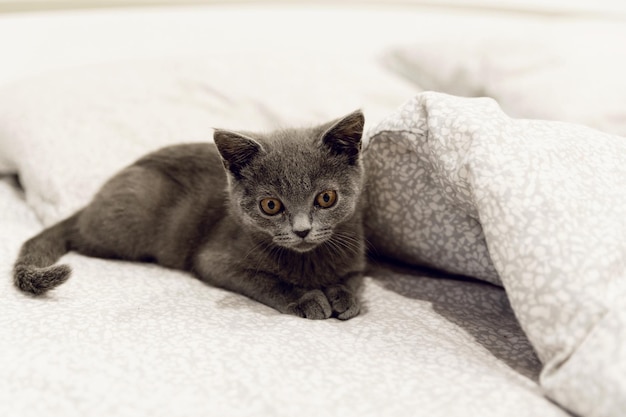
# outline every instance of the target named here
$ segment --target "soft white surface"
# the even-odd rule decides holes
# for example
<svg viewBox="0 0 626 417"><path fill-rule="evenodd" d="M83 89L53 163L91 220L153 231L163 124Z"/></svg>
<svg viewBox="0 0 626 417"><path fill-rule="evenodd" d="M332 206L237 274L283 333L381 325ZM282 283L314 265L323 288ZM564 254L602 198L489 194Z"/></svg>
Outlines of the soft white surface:
<svg viewBox="0 0 626 417"><path fill-rule="evenodd" d="M74 267L74 278L43 299L29 298L11 287L10 266L22 241L40 229L40 225L11 180L0 180L0 228L4 237L0 246L0 416L122 416L346 416L467 416L467 410L482 416L564 416L568 415L543 397L535 382L540 365L517 323L502 289L485 284L448 280L418 272L377 265L370 270L364 284L362 315L349 321L310 321L280 314L245 297L207 286L186 274L153 266L86 258L72 253L63 259Z"/></svg>
<svg viewBox="0 0 626 417"><path fill-rule="evenodd" d="M496 270L513 306L516 315L544 365L540 381L552 399L581 416L621 417L626 409L626 358L623 348L626 344L626 196L626 140L577 125L555 122L513 119L504 114L493 100L460 98L438 93L423 93L408 102L374 129L365 156L366 167L370 173L370 201L367 224L371 231L370 242L382 251L401 247L402 261L425 262L445 269L489 279L476 273L476 253L488 260L479 267L483 274ZM467 228L467 223L472 221L482 227Z"/></svg>
<svg viewBox="0 0 626 417"><path fill-rule="evenodd" d="M164 8L29 14L0 16L0 48L6 55L0 70L0 172L20 171L28 199L46 225L78 209L109 175L146 151L167 143L210 139L212 127L261 130L279 126L325 121L361 107L365 111L368 128L421 89L388 70L385 58L388 52L419 39L438 39L455 27L456 33L485 33L504 28L533 28L537 21L526 16L492 14L478 15L456 11L408 7L322 7L304 4L296 7L263 6ZM47 172L46 176L32 175L36 171Z"/></svg>
<svg viewBox="0 0 626 417"><path fill-rule="evenodd" d="M193 141L212 141L212 127L264 130L287 125L289 120L296 125L330 121L363 106L367 120L377 120L394 108L412 89L375 66L363 66L357 73L351 70L354 61L340 57L332 63L317 66L311 61L275 61L249 54L245 57L218 55L202 59L144 61L95 66L57 72L6 87L0 93L0 154L4 163L0 172L19 172L29 201L45 224L57 221L86 204L103 182L115 172L147 152L168 144ZM251 74L249 60L256 62Z"/></svg>
<svg viewBox="0 0 626 417"><path fill-rule="evenodd" d="M605 16L626 15L626 4L620 0L597 0L593 1L587 0L441 0L438 4L469 8L496 9L521 12L542 13L552 13L560 15L574 15L579 14L583 15L596 14ZM421 0L411 0L410 1L418 2Z"/></svg>
<svg viewBox="0 0 626 417"><path fill-rule="evenodd" d="M594 1L586 0L439 0L436 4L440 7L462 8L470 10L476 9L483 10L503 10L511 12L521 12L543 14L573 15L582 14L595 14L603 16L614 16L616 13L626 15L626 6L622 0L598 0ZM0 10L42 10L58 8L80 8L89 7L168 4L172 5L191 4L216 4L223 3L219 0L31 0L26 3L19 0L0 0ZM431 6L435 3L431 0L385 0L386 5L401 4L410 4L416 6ZM359 5L380 2L380 0L343 0L342 3ZM229 4L244 3L265 4L268 0L230 0ZM314 3L309 0L273 0L272 3L292 4L297 3ZM333 0L316 0L315 4L326 3L332 4Z"/></svg>
<svg viewBox="0 0 626 417"><path fill-rule="evenodd" d="M455 13L449 14L408 7L385 7L375 5L358 7L322 6L307 3L291 6L269 4L237 5L217 4L209 6L188 7L109 9L94 11L68 11L60 13L41 13L0 15L0 48L6 55L0 70L0 84L23 78L49 70L110 61L191 57L213 57L218 60L225 55L239 60L239 65L246 64L251 75L260 57L265 61L290 62L303 60L317 66L327 65L329 58L342 59L361 59L354 62L355 67L382 52L383 48L400 40L416 37L415 19L426 24L430 18L463 19L462 15Z"/></svg>
<svg viewBox="0 0 626 417"><path fill-rule="evenodd" d="M0 172L19 172L26 188L28 199L46 224L67 215L85 203L106 178L147 151L168 143L211 139L213 127L262 130L288 125L326 121L363 107L368 121L380 119L415 91L415 87L385 70L378 60L387 45L409 35L410 26L393 27L398 20L408 22L407 16L399 11L329 9L306 7L292 9L268 8L232 8L218 6L213 8L139 10L7 16L0 17L0 48L17 59L7 59L0 69L0 85L7 84L0 95ZM378 22L387 32L386 38L355 30L368 22ZM245 29L257 25L264 30Z"/></svg>

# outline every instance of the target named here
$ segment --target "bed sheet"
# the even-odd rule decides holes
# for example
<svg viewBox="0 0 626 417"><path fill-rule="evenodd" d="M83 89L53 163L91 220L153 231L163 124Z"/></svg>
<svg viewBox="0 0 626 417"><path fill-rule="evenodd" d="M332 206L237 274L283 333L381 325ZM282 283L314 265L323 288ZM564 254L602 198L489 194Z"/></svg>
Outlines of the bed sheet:
<svg viewBox="0 0 626 417"><path fill-rule="evenodd" d="M519 326L502 289L479 282L443 278L433 273L376 262L370 266L363 288L364 312L349 322L334 320L314 322L284 315L244 297L205 285L184 273L153 266L88 258L69 253L64 260L74 267L74 276L63 287L40 300L21 294L11 287L10 265L22 241L41 227L12 176L0 180L0 228L3 236L0 257L0 414L10 416L293 416L346 416L467 416L564 416L568 415L542 396L536 381L541 365Z"/></svg>

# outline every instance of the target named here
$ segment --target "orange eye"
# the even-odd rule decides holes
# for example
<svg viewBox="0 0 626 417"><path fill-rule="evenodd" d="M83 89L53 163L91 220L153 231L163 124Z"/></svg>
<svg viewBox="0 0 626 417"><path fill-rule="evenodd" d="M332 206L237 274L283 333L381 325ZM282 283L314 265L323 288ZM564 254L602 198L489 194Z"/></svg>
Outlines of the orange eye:
<svg viewBox="0 0 626 417"><path fill-rule="evenodd" d="M332 207L335 203L337 199L337 195L336 191L330 190L322 192L316 197L316 203L319 207L324 208L328 208Z"/></svg>
<svg viewBox="0 0 626 417"><path fill-rule="evenodd" d="M281 212L283 208L281 201L277 199L273 198L266 198L260 201L260 205L261 209L264 213L268 215L273 216Z"/></svg>

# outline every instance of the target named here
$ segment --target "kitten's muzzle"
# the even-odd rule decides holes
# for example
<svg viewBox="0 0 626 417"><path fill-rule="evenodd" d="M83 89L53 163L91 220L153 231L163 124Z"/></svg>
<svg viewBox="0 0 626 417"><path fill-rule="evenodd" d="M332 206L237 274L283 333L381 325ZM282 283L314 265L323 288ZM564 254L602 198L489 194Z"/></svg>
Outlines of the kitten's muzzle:
<svg viewBox="0 0 626 417"><path fill-rule="evenodd" d="M302 240L301 242L291 246L290 248L298 252L306 252L311 250L318 246L318 243L306 242L308 241Z"/></svg>

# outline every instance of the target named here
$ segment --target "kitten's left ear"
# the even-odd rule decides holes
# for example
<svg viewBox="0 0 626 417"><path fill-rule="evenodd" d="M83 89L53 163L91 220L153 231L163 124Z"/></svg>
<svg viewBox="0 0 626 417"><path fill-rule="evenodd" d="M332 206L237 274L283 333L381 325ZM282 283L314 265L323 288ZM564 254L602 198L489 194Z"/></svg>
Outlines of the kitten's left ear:
<svg viewBox="0 0 626 417"><path fill-rule="evenodd" d="M346 156L352 166L358 162L359 155L361 148L361 141L363 133L364 123L364 116L361 110L358 110L332 123L328 129L322 134L322 141L334 154Z"/></svg>

